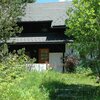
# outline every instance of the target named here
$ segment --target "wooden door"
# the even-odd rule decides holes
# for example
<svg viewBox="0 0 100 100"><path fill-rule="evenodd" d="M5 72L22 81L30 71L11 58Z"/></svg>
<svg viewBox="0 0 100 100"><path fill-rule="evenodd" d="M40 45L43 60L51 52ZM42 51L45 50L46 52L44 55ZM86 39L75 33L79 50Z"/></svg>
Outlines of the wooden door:
<svg viewBox="0 0 100 100"><path fill-rule="evenodd" d="M44 49L39 49L39 63L48 63L49 59L49 49L47 48L42 48Z"/></svg>

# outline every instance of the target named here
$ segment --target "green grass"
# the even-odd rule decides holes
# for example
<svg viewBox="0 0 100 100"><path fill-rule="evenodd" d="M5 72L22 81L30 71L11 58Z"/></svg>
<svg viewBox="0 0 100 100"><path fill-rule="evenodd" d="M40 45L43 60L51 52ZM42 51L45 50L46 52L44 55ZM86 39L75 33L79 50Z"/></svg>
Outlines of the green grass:
<svg viewBox="0 0 100 100"><path fill-rule="evenodd" d="M81 74L75 73L69 73L65 74L51 71L48 71L44 72L29 72L25 73L24 77L17 79L10 83L4 82L5 83L0 83L0 100L88 100L88 99L88 97L92 99L89 100L100 100L100 84L98 84L97 85L95 76L91 75L89 74L91 73L79 73ZM83 96L85 96L79 99L73 99L69 97L69 99L66 98L68 97L61 97L62 93L63 95L74 96L78 97L79 95ZM68 89L69 89L69 91L65 91ZM85 94L84 92L85 90Z"/></svg>

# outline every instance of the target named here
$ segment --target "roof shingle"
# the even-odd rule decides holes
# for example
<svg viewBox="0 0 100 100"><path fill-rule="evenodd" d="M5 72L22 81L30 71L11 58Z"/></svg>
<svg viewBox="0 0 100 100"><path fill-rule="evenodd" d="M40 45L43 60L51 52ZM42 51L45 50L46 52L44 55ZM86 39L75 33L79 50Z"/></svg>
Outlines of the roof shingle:
<svg viewBox="0 0 100 100"><path fill-rule="evenodd" d="M31 3L27 4L25 12L26 12L25 16L22 17L22 21L52 21L52 26L56 26L65 25L65 19L69 18L68 17L66 14L67 9L72 5L71 2L57 2L55 3Z"/></svg>

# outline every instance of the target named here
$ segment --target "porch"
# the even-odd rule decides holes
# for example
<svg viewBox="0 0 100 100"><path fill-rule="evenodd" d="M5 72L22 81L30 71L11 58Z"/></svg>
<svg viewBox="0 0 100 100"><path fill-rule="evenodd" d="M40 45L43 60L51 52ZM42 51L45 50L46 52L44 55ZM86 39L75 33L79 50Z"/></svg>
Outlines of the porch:
<svg viewBox="0 0 100 100"><path fill-rule="evenodd" d="M22 48L26 48L25 49L26 54L32 58L36 58L36 62L33 64L26 64L26 67L30 70L43 71L49 69L47 68L51 68L56 71L61 72L63 71L63 63L62 59L64 55L65 51L65 44L63 43L58 44L60 43L56 44L25 44L21 45L23 44L18 45L20 44L10 45L9 48L10 52L14 51L12 50L16 50L16 51Z"/></svg>

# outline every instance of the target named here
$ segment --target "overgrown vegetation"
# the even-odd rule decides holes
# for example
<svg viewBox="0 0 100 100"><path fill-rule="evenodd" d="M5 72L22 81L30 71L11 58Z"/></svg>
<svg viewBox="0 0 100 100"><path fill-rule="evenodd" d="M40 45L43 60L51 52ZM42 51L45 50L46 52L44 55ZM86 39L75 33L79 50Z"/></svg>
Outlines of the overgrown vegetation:
<svg viewBox="0 0 100 100"><path fill-rule="evenodd" d="M21 49L16 52L14 51L13 53L9 53L8 55L3 57L0 62L0 80L1 84L3 82L8 82L12 81L17 78L22 78L20 77L24 76L24 74L26 70L26 62L30 63L34 63L35 59L31 59L26 55L25 54L25 49L23 49L25 48Z"/></svg>
<svg viewBox="0 0 100 100"><path fill-rule="evenodd" d="M22 100L55 100L53 99L59 100L63 99L64 100L73 100L71 99L77 100L88 100L88 98L91 98L91 100L99 100L100 98L100 84L96 84L95 81L95 76L89 74L91 74L90 68L89 70L84 73L80 74L78 73L64 74L56 72L51 71L41 72L25 72L23 78L22 75L20 80L19 78L9 83L8 82L4 82L0 83L0 99L3 100ZM79 98L77 97L81 96L81 99L76 99L74 98ZM69 97L70 99L68 99Z"/></svg>
<svg viewBox="0 0 100 100"><path fill-rule="evenodd" d="M25 67L26 62L33 63L34 63L35 60L30 59L29 57L25 55L25 49L23 49L18 51L17 50L17 54L14 50L14 52L9 54L10 55L5 57L2 59L6 59L0 62L0 100L55 100L53 99L59 100L63 99L64 100L68 100L72 99L77 100L88 100L88 98L91 98L91 100L99 100L100 98L100 84L97 84L96 82L96 78L92 72L90 68L76 67L76 72L74 73L64 73L66 74L55 72L52 70L48 70L44 72L42 72L30 71L26 70L26 65ZM78 98L80 97L81 99Z"/></svg>
<svg viewBox="0 0 100 100"><path fill-rule="evenodd" d="M99 78L100 78L100 1L98 0L74 0L72 1L73 7L68 10L67 14L69 17L68 21L67 19L66 22L66 26L70 29L66 30L66 35L70 37L73 37L74 39L73 48L77 49L79 51L80 57L83 62L84 66L88 66L92 68L92 70L94 66L95 67L94 69L98 70L96 71Z"/></svg>

